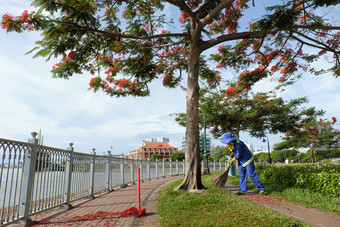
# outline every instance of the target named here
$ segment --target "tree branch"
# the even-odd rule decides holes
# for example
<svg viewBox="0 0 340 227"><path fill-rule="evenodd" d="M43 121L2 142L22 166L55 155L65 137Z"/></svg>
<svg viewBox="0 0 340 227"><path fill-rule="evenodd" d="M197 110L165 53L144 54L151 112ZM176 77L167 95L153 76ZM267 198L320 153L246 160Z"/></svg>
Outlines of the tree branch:
<svg viewBox="0 0 340 227"><path fill-rule="evenodd" d="M211 3L216 2L213 0L209 0L211 1L208 1L205 3L196 11L193 13L196 15L200 13L206 9Z"/></svg>
<svg viewBox="0 0 340 227"><path fill-rule="evenodd" d="M108 37L115 38L127 38L141 40L148 40L157 38L170 37L189 37L189 34L184 33L180 33L162 34L150 36L135 36L122 33L111 33L106 31L100 30L94 28L90 28L79 26L80 29L87 31L87 30L98 33L104 35Z"/></svg>
<svg viewBox="0 0 340 227"><path fill-rule="evenodd" d="M257 32L259 31L253 32L254 31L244 32L234 33L220 36L216 38L212 39L208 41L203 41L203 43L201 46L201 50L203 51L212 47L222 42L234 40L250 38L264 38L262 37L268 34L274 34L278 32L273 30L272 31L262 32Z"/></svg>
<svg viewBox="0 0 340 227"><path fill-rule="evenodd" d="M204 18L200 20L202 24L200 25L203 27L209 23L210 23L210 22L220 11L228 6L229 6L236 0L226 0L224 1L223 1L216 7Z"/></svg>
<svg viewBox="0 0 340 227"><path fill-rule="evenodd" d="M196 24L199 24L200 22L196 16L192 11L185 3L183 0L176 0L176 2L181 10L188 14L188 16L196 22Z"/></svg>
<svg viewBox="0 0 340 227"><path fill-rule="evenodd" d="M315 39L313 39L308 36L297 31L292 31L299 35L307 39L320 45L324 47L323 49L331 50L332 52L336 52L336 51L323 43Z"/></svg>
<svg viewBox="0 0 340 227"><path fill-rule="evenodd" d="M323 47L319 46L318 46L314 44L309 43L301 39L296 36L292 35L291 37L292 37L303 44L313 47L320 49L325 49Z"/></svg>
<svg viewBox="0 0 340 227"><path fill-rule="evenodd" d="M170 44L156 45L152 46L152 48L160 48L167 47L180 44L188 43L188 44L191 42L187 41L179 41L181 42L168 43Z"/></svg>
<svg viewBox="0 0 340 227"><path fill-rule="evenodd" d="M298 28L312 30L319 30L317 29L324 30L340 30L340 27L338 26L317 26L313 27L315 26L298 25L295 25L291 28L295 29L293 28Z"/></svg>

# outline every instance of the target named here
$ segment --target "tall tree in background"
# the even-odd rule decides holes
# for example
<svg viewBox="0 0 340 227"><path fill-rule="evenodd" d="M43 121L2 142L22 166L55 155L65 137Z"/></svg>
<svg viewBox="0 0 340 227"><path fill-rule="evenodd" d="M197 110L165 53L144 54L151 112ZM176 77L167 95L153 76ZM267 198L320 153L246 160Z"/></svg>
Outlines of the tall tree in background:
<svg viewBox="0 0 340 227"><path fill-rule="evenodd" d="M211 60L218 62L217 69L227 68L241 71L237 90L251 89L254 83L278 70L282 75L281 80L286 80L300 69L316 73L332 71L337 77L340 73L339 66L339 33L333 31L339 29L323 19L317 12L325 12L329 7L339 4L339 0L307 0L267 1L257 3L265 8L252 10L257 2L245 0L223 0L219 1L205 0L131 0L127 1L121 0L33 0L32 5L40 9L36 12L25 11L21 16L15 17L9 14L4 15L1 22L2 28L11 31L35 30L42 31L43 40L37 42L36 56L61 58L60 62L55 65L52 71L54 77L69 78L74 74L88 72L95 75L90 82L90 87L96 91L100 89L112 96L149 96L149 84L156 79L161 79L166 87L176 87L183 78L183 71L187 74L186 79L187 87L185 179L178 188L186 190L204 188L201 181L199 143L198 101L200 88L198 80L199 76L210 82L217 82L221 77L208 63L208 59L202 53L210 49L217 54L211 55ZM320 55L328 55L333 64L328 68L319 70L307 67L309 63L318 59ZM248 24L248 20L260 18ZM306 51L317 50L308 55ZM214 48L219 46L218 50L214 51Z"/></svg>
<svg viewBox="0 0 340 227"><path fill-rule="evenodd" d="M228 89L208 85L201 87L199 103L200 122L206 121L206 125L211 128L211 132L215 138L219 138L224 133L228 131L232 132L240 139L240 132L247 132L252 136L258 138L265 138L267 134L285 133L289 131L293 131L300 127L302 121L307 122L313 116L319 116L325 113L321 110L317 110L313 107L306 108L301 106L309 101L306 97L299 98L286 101L281 97L276 97L276 90L268 92L262 92L254 93L247 89L242 92L237 92L237 83L227 82ZM186 126L186 113L173 114L179 125ZM275 89L283 88L291 82L280 83Z"/></svg>
<svg viewBox="0 0 340 227"><path fill-rule="evenodd" d="M313 113L309 112L310 118L301 121L297 128L286 133L284 137L282 142L274 146L274 150L279 150L295 148L308 147L310 151L311 155L311 161L316 163L316 148L322 148L331 149L329 148L337 149L339 146L340 138L340 134L339 130L334 130L333 126L336 122L336 118L334 117L330 120L319 118L323 114L322 112L316 113L318 112Z"/></svg>
<svg viewBox="0 0 340 227"><path fill-rule="evenodd" d="M277 97L274 91L270 92L264 92L254 93L246 89L245 91L238 93L235 84L232 84L228 89L220 91L215 91L202 89L200 100L200 111L206 115L208 124L212 129L211 131L215 138L219 137L224 133L228 131L233 132L240 139L240 131L247 132L252 136L258 138L265 138L267 134L283 133L289 131L295 127L302 117L303 104L307 103L308 99L306 97L286 101L281 97Z"/></svg>

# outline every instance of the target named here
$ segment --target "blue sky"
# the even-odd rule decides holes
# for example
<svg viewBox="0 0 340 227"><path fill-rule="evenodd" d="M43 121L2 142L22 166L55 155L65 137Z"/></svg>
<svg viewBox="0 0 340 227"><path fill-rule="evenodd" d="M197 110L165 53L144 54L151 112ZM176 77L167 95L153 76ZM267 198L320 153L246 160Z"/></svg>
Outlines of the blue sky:
<svg viewBox="0 0 340 227"><path fill-rule="evenodd" d="M177 125L169 114L180 112L185 112L185 93L179 89L168 89L163 87L160 80L151 85L151 96L144 98L115 98L107 96L100 92L96 93L87 90L91 75L75 75L69 80L53 79L50 72L51 68L58 61L53 59L48 62L41 58L32 59L33 54L25 55L25 53L35 47L34 42L41 39L40 35L36 32L10 33L0 30L0 120L0 138L22 141L26 141L30 136L30 132L42 130L44 137L44 145L60 148L66 148L70 142L74 142L75 151L89 153L95 147L98 154L104 154L113 147L113 154L117 155L128 152L141 146L143 140L150 137L170 137L170 145L180 148L181 141L185 134L185 128ZM340 120L340 79L336 79L330 75L314 76L306 75L302 80L287 89L283 96L289 98L294 98L306 96L310 99L309 106L315 106L326 111L325 117L335 117ZM19 15L24 9L33 10L29 5L29 0L0 0L0 15L10 12L14 15ZM250 137L246 134L241 134L241 139L252 143L255 149L266 149L266 145L261 140ZM269 80L264 80L254 88L258 91L268 89L272 86ZM271 135L269 139L271 144L280 141L279 135ZM339 6L332 12L339 24L340 14ZM320 67L328 63L324 61L314 63ZM212 141L216 145L223 145L218 141Z"/></svg>

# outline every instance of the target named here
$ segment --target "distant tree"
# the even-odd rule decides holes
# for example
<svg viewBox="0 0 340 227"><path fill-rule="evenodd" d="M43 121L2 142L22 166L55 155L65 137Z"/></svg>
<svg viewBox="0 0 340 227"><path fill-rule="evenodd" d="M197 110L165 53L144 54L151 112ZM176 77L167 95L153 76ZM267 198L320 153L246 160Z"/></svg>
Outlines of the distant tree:
<svg viewBox="0 0 340 227"><path fill-rule="evenodd" d="M306 117L306 113L310 113L314 111L315 107L306 108L301 106L309 101L306 97L286 101L281 97L276 96L275 91L254 93L249 90L239 93L235 92L237 88L232 88L237 84L227 81L224 86L229 86L229 89L213 88L208 85L201 89L199 109L201 122L206 121L206 125L211 129L211 133L215 138L219 138L222 134L228 131L232 132L237 135L240 140L240 131L248 132L252 136L258 138L265 138L267 133L273 134L286 132L294 129L301 120ZM186 125L186 113L176 113L175 120L182 126ZM287 85L279 84L277 89L282 88Z"/></svg>
<svg viewBox="0 0 340 227"><path fill-rule="evenodd" d="M170 155L170 159L173 161L179 160L177 161L183 161L185 158L185 154L182 152L174 152L176 153L171 153Z"/></svg>
<svg viewBox="0 0 340 227"><path fill-rule="evenodd" d="M340 73L339 66L339 34L335 31L340 27L333 26L323 19L322 14L327 8L338 4L339 0L306 0L302 1L288 0L283 2L267 1L259 3L264 8L253 10L256 0L223 0L219 1L203 0L128 0L104 0L100 1L86 0L32 0L32 5L39 8L37 12L24 11L20 16L15 17L9 14L3 15L1 25L4 30L20 32L34 30L41 31L43 38L32 51L37 51L34 57L41 56L46 58L59 57L61 61L52 68L53 77L69 79L73 74L87 73L94 75L89 84L94 91L101 90L111 96L146 96L150 94L150 83L159 78L166 87L177 87L183 79L183 72L187 73L186 82L187 101L186 118L186 149L185 178L178 188L186 190L204 188L201 179L201 168L199 142L198 102L200 89L199 78L217 84L221 76L217 71L224 68L241 72L239 76L238 92L249 89L257 82L275 72L282 73L281 81L285 81L299 70L308 70L313 73L333 72L337 77ZM309 63L318 59L322 55L329 56L332 64L329 68L315 69L309 67ZM211 52L210 58L202 52ZM247 22L253 18L259 18L252 22ZM211 68L216 63L216 69Z"/></svg>
<svg viewBox="0 0 340 227"><path fill-rule="evenodd" d="M230 153L229 149L225 146L221 147L223 146L217 146L215 151L213 155L212 154L212 158L216 161L226 160L225 159L225 155L230 155Z"/></svg>
<svg viewBox="0 0 340 227"><path fill-rule="evenodd" d="M287 158L290 159L295 159L298 153L298 151L294 149L290 150L286 150L276 151L271 152L271 157L273 162L284 162Z"/></svg>
<svg viewBox="0 0 340 227"><path fill-rule="evenodd" d="M211 133L216 138L220 137L224 132L231 131L240 138L240 131L248 132L252 136L258 138L265 138L268 133L273 134L285 132L293 128L301 118L303 108L302 105L308 102L308 99L304 97L287 101L286 101L281 97L276 97L275 92L265 92L254 93L249 90L239 93L234 93L235 89L231 86L227 90L217 91L210 90L205 93L202 92L200 100L200 111L205 114L207 120L207 124L212 128Z"/></svg>
<svg viewBox="0 0 340 227"><path fill-rule="evenodd" d="M265 152L261 152L254 155L254 157L255 161L258 162L269 162L269 158L267 153Z"/></svg>
<svg viewBox="0 0 340 227"><path fill-rule="evenodd" d="M151 156L151 160L154 161L158 160L161 161L162 161L163 158L161 154L152 154Z"/></svg>
<svg viewBox="0 0 340 227"><path fill-rule="evenodd" d="M334 117L330 120L320 118L318 121L319 114L315 113L314 114L310 114L310 118L305 119L301 121L298 127L286 133L284 137L282 137L283 142L280 143L274 146L274 150L280 150L284 149L293 148L309 147L311 161L316 163L316 148L320 148L323 147L329 149L333 147L338 145L340 140L340 132L332 127L336 122L336 118Z"/></svg>

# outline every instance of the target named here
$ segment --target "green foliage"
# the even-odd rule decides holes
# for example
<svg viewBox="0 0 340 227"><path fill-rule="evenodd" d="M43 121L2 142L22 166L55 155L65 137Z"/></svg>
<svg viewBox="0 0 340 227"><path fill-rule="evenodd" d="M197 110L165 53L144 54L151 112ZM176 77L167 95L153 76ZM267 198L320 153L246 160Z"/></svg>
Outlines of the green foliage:
<svg viewBox="0 0 340 227"><path fill-rule="evenodd" d="M317 155L323 152L316 148L326 147L328 149L336 147L340 140L339 136L340 132L332 127L336 122L336 118L333 117L332 120L323 119L318 117L323 116L324 112L322 111L317 111L314 109L308 109L304 112L310 117L301 120L295 129L288 131L283 138L283 142L280 143L274 146L274 150L279 150L291 148L309 147L312 162L315 162L319 159L324 157Z"/></svg>
<svg viewBox="0 0 340 227"><path fill-rule="evenodd" d="M271 157L274 163L275 162L283 162L288 158L289 160L293 159L294 160L296 158L295 162L296 160L297 162L297 158L296 157L298 153L298 151L293 149L294 150L288 150L276 151L272 151L271 153Z"/></svg>
<svg viewBox="0 0 340 227"><path fill-rule="evenodd" d="M270 165L266 167L262 165L259 169L256 165L256 167L262 181L266 184L273 184L280 185L288 187L299 187L312 190L335 197L339 197L340 193L340 163L318 163L316 164L312 163L310 164L298 164L290 165L292 164L285 165L287 164Z"/></svg>
<svg viewBox="0 0 340 227"><path fill-rule="evenodd" d="M183 161L185 158L185 154L182 152L174 152L176 153L171 153L170 155L170 159L173 161L179 160L177 161Z"/></svg>
<svg viewBox="0 0 340 227"><path fill-rule="evenodd" d="M217 146L214 151L214 152L212 156L213 160L218 161L225 161L226 159L225 155L230 155L230 153L229 149L225 146Z"/></svg>
<svg viewBox="0 0 340 227"><path fill-rule="evenodd" d="M239 131L246 131L252 136L258 138L264 138L267 133L284 133L296 129L301 120L311 117L309 115L315 108L307 109L301 105L308 103L308 99L305 97L286 101L281 97L276 97L275 92L262 93L253 93L248 90L239 94L234 81L223 84L230 87L226 91L217 89L201 89L199 109L202 114L206 119L207 125L211 130L212 135L216 138L220 137L224 133L228 131L234 132L239 136ZM175 114L175 120L181 125L184 121L185 114Z"/></svg>
<svg viewBox="0 0 340 227"><path fill-rule="evenodd" d="M296 186L303 188L308 188L314 191L320 192L321 193L325 195L329 195L335 197L340 197L340 191L339 187L340 183L340 173L335 173L335 171L332 171L329 173L323 171L319 173L298 173L297 175L296 182Z"/></svg>
<svg viewBox="0 0 340 227"><path fill-rule="evenodd" d="M158 154L152 154L150 158L151 158L152 161L156 161L157 160L161 161L162 159L162 155Z"/></svg>
<svg viewBox="0 0 340 227"><path fill-rule="evenodd" d="M269 156L267 152L263 152L259 153L255 155L254 156L255 161L258 162L266 163L267 162L268 164L269 160Z"/></svg>

